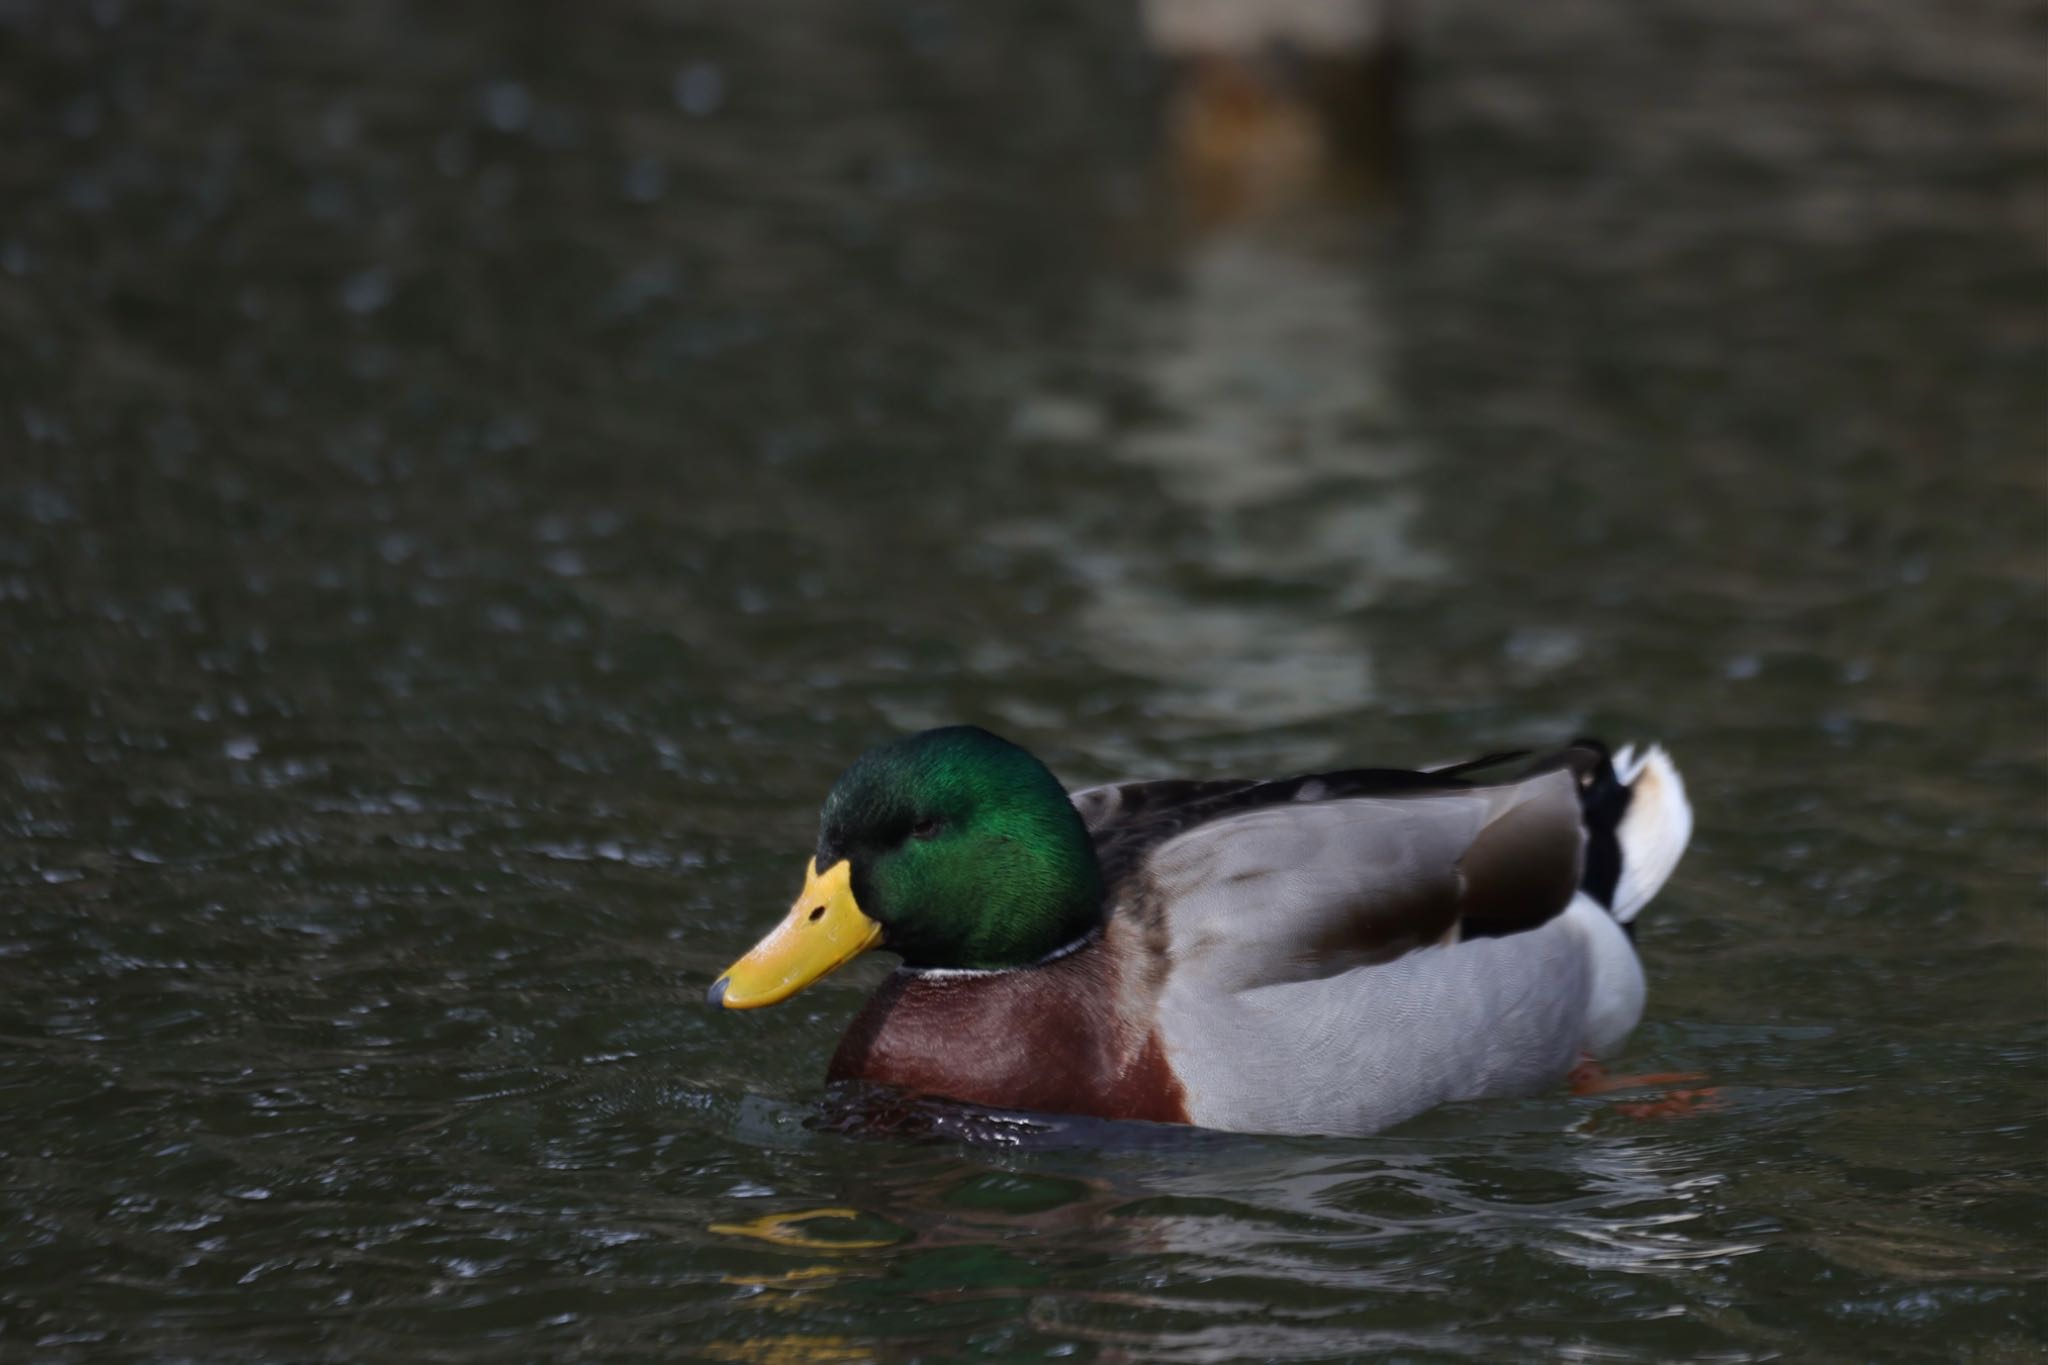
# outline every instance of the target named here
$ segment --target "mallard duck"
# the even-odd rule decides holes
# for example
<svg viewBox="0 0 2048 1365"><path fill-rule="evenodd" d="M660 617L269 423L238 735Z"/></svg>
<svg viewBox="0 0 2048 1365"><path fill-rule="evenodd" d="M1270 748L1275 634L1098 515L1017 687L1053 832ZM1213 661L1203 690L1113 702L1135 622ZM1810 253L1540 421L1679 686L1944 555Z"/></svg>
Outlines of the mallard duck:
<svg viewBox="0 0 2048 1365"><path fill-rule="evenodd" d="M778 1003L872 948L903 959L854 1019L830 1063L829 1077L1002 1108L1272 1133L1369 1134L1446 1101L1537 1093L1625 1040L1642 1012L1646 986L1629 925L1675 868L1693 819L1678 772L1661 749L1609 751L1588 740L1545 756L1499 755L1433 771L1358 769L1271 780L1136 780L1069 792L1026 750L978 727L958 726L916 733L864 752L830 789L804 888L784 920L709 987L711 1005L743 1010Z"/></svg>

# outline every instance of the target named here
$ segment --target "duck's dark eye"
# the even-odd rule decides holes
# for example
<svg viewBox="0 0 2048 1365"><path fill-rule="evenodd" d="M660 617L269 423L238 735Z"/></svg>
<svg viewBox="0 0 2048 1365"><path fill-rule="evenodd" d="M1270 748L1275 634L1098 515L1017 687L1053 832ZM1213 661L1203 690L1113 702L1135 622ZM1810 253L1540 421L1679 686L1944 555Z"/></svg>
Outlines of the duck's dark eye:
<svg viewBox="0 0 2048 1365"><path fill-rule="evenodd" d="M941 821L936 817L927 816L920 819L913 824L910 831L911 837L919 839L928 839L934 837L939 831L941 827Z"/></svg>

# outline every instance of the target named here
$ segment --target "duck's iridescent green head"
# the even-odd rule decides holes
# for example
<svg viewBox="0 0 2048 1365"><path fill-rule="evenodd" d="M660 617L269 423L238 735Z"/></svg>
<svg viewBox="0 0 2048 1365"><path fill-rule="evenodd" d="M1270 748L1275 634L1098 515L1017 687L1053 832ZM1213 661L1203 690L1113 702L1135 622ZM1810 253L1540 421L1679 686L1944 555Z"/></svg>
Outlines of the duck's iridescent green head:
<svg viewBox="0 0 2048 1365"><path fill-rule="evenodd" d="M710 1001L734 1009L776 1003L871 947L886 947L918 967L1003 968L1028 965L1085 934L1099 920L1104 892L1088 831L1056 778L1028 752L982 729L965 726L924 731L865 752L837 781L824 803L819 839L804 889L785 921L713 985Z"/></svg>

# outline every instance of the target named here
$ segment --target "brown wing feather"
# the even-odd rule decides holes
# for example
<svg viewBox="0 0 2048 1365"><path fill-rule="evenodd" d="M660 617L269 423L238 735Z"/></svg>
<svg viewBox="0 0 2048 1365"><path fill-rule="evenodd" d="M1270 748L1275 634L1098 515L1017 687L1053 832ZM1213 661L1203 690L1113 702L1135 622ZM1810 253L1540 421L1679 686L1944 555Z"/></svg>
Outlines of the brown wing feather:
<svg viewBox="0 0 2048 1365"><path fill-rule="evenodd" d="M1511 788L1490 789L1523 797L1498 809L1459 859L1459 914L1462 936L1501 935L1535 928L1563 910L1577 892L1583 877L1586 841L1577 787L1568 773L1554 771Z"/></svg>
<svg viewBox="0 0 2048 1365"><path fill-rule="evenodd" d="M1467 936L1498 936L1535 928L1563 911L1577 891L1584 863L1585 836L1572 764L1557 756L1516 781L1482 786L1428 775L1364 770L1205 793L1123 825L1107 820L1094 832L1121 868L1111 895L1122 906L1159 905L1170 918L1177 963L1197 954L1239 987L1322 976Z"/></svg>

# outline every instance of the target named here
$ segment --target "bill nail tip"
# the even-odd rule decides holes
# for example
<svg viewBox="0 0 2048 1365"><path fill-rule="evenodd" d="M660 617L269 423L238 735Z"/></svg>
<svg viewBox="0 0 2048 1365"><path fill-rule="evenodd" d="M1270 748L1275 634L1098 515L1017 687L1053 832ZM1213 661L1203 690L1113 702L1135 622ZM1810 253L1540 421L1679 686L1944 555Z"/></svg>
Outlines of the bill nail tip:
<svg viewBox="0 0 2048 1365"><path fill-rule="evenodd" d="M730 984L730 977L722 976L711 985L706 994L707 1004L714 1008L722 1007Z"/></svg>

